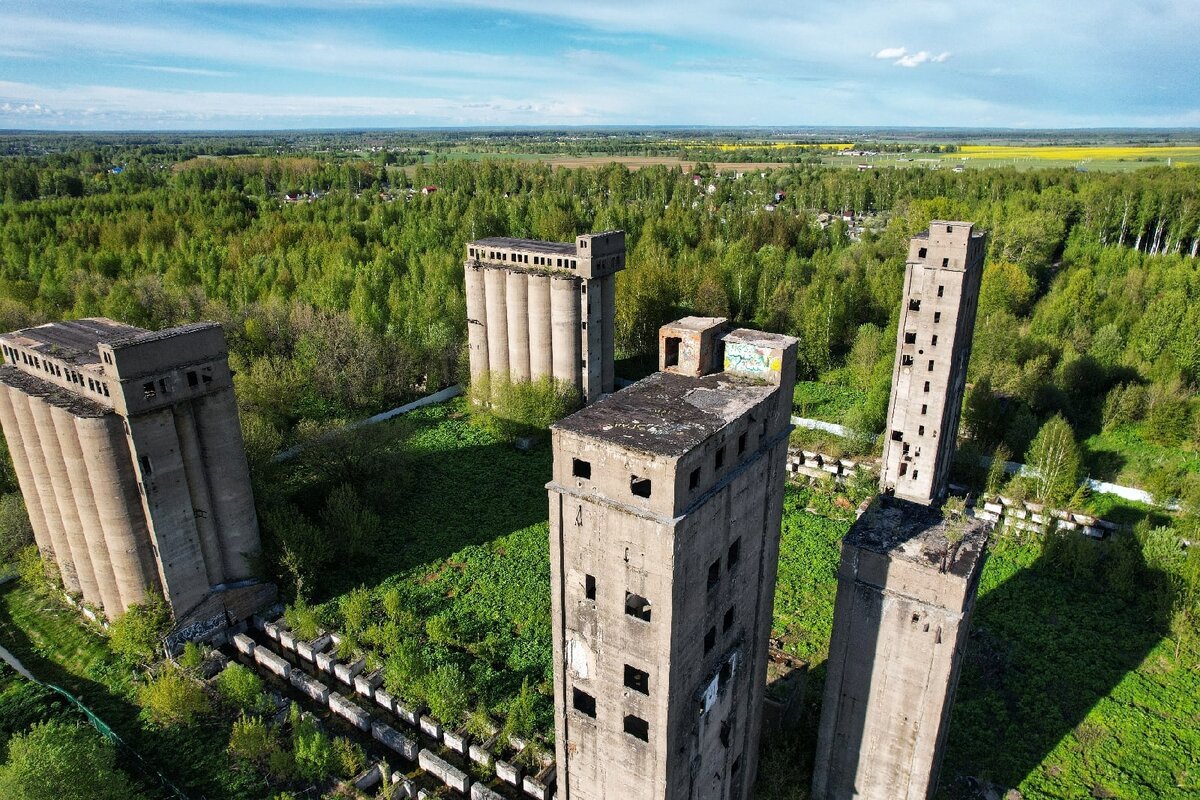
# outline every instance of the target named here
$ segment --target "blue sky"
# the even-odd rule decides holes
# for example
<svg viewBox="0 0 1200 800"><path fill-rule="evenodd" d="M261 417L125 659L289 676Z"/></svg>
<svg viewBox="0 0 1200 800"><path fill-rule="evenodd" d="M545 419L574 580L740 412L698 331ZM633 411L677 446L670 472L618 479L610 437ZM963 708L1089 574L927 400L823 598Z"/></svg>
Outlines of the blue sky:
<svg viewBox="0 0 1200 800"><path fill-rule="evenodd" d="M934 1L861 0L844 4L794 0L654 2L647 0L263 0L240 2L213 0L4 0L0 7L0 128L81 130L518 125L859 125L1051 127L1200 127L1200 47L1194 46L1200 0L1080 0Z"/></svg>

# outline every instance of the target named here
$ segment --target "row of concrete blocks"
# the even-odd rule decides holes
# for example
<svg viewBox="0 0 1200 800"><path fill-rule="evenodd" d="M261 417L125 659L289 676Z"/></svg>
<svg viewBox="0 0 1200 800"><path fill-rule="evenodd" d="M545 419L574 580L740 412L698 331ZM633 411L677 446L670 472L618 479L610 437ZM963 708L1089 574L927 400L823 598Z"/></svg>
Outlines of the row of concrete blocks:
<svg viewBox="0 0 1200 800"><path fill-rule="evenodd" d="M979 518L1023 531L1038 532L1052 524L1059 530L1080 530L1084 535L1097 539L1103 539L1107 533L1117 530L1118 526L1114 523L1089 515L1055 509L1047 509L1043 504L1027 503L1018 503L1002 497L998 497L999 502L985 502L976 506L975 515Z"/></svg>
<svg viewBox="0 0 1200 800"><path fill-rule="evenodd" d="M520 767L501 759L494 759L488 746L470 743L464 733L447 730L434 718L419 713L381 688L383 678L380 670L364 675L365 661L361 659L349 664L338 662L333 654L325 651L340 639L336 634L325 634L310 642L303 642L278 622L258 621L266 635L304 659L312 662L319 671L332 675L355 690L358 695L377 704L427 736L483 766L492 769L499 779L524 791L528 796L542 800L550 800L555 772L554 764L547 765L534 776L524 775ZM323 684L299 670L291 669L288 662L268 650L256 648L250 638L240 634L240 642L235 636L235 644L237 648L317 702L330 705L331 710L367 732L371 730L368 716L363 728L363 718L354 713L362 710L336 692L329 692ZM513 743L518 751L524 749L525 745L518 740Z"/></svg>
<svg viewBox="0 0 1200 800"><path fill-rule="evenodd" d="M809 451L799 450L789 450L786 465L789 472L803 474L813 477L820 477L823 473L843 478L848 477L864 466L852 460L836 458Z"/></svg>
<svg viewBox="0 0 1200 800"><path fill-rule="evenodd" d="M439 796L417 786L415 782L399 772L393 772L389 779L391 790L387 796L395 800L410 798L414 800L434 800ZM356 788L364 792L370 791L380 784L384 778L382 765L376 764L369 767L352 781ZM503 796L479 783L468 783L470 789L460 790L472 800L504 800ZM428 754L426 761L436 769L443 765L447 770L459 771L426 750L421 750L421 756ZM436 774L422 764L426 771Z"/></svg>

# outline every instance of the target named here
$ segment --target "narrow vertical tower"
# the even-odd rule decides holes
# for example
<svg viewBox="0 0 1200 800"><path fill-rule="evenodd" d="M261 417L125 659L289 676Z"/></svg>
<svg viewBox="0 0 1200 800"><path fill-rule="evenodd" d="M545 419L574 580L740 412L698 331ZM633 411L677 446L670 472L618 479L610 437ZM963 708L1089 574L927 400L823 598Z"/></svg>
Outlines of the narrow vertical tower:
<svg viewBox="0 0 1200 800"><path fill-rule="evenodd" d="M945 517L937 507L945 497L971 347L985 239L970 223L936 221L910 245L889 412L881 491L844 537L813 782L813 800L925 800L935 790L952 704L991 525L968 515Z"/></svg>
<svg viewBox="0 0 1200 800"><path fill-rule="evenodd" d="M613 391L615 346L615 273L625 267L625 237L622 231L580 235L573 244L496 237L468 242L465 266L470 369L473 382L493 378L515 381L534 381L547 377L574 386L588 404Z"/></svg>
<svg viewBox="0 0 1200 800"><path fill-rule="evenodd" d="M558 791L561 800L747 799L754 780L778 555L785 461L795 369L795 338L746 330L727 331L723 319L687 317L660 330L661 371L553 425L553 480L549 483Z"/></svg>
<svg viewBox="0 0 1200 800"><path fill-rule="evenodd" d="M966 222L932 221L929 230L912 238L906 271L882 466L881 489L923 505L943 499L954 451L972 341L987 236Z"/></svg>

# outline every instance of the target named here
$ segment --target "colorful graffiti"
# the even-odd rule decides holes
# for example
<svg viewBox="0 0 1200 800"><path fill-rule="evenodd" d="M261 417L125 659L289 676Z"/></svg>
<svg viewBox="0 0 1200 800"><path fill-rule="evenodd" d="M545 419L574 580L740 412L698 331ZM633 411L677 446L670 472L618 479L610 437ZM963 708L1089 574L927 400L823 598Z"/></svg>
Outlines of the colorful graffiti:
<svg viewBox="0 0 1200 800"><path fill-rule="evenodd" d="M757 376L769 378L780 373L782 364L779 352L771 349L759 347L750 344L725 341L724 370L750 376Z"/></svg>

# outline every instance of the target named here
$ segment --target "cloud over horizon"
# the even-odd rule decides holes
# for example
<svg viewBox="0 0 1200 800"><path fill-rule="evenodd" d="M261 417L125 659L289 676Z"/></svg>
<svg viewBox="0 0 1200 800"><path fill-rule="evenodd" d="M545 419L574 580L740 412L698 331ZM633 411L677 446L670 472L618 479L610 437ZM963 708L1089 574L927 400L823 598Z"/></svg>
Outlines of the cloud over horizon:
<svg viewBox="0 0 1200 800"><path fill-rule="evenodd" d="M1016 0L1002 8L974 0L955 5L907 7L871 0L851 14L819 14L779 0L764 0L753 14L724 0L695 0L685 15L669 3L604 0L566 5L545 0L168 0L128 0L119 7L63 0L52 11L36 0L9 0L0 11L0 128L128 129L379 126L636 124L1063 127L1196 125L1200 116L1200 55L1189 41L1195 0L1160 0L1150 9L1105 0L1050 8L1030 0Z"/></svg>

